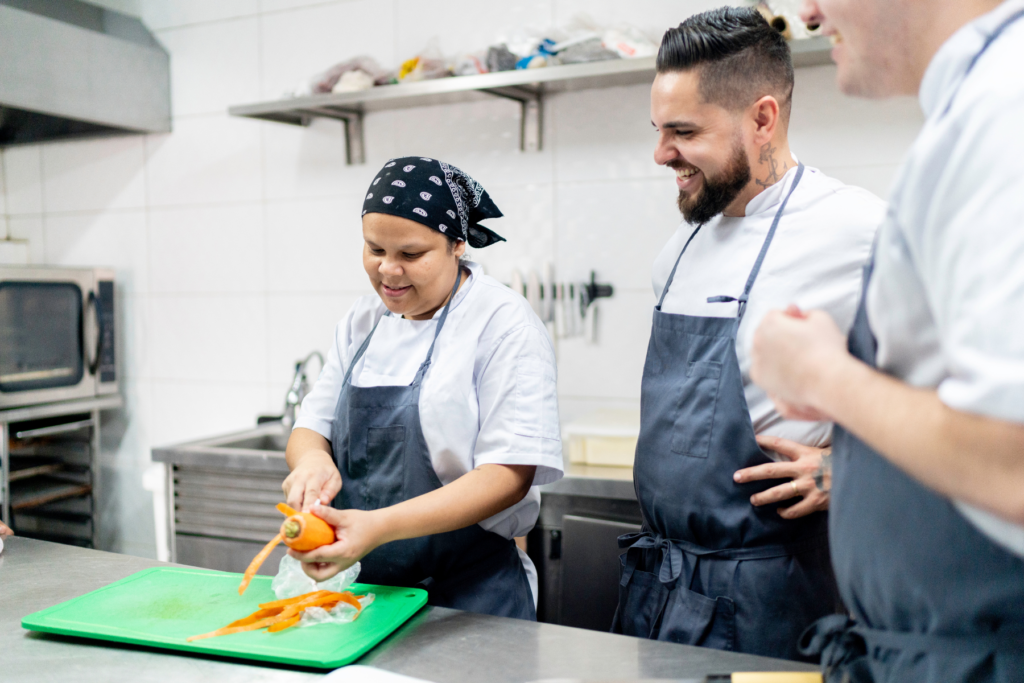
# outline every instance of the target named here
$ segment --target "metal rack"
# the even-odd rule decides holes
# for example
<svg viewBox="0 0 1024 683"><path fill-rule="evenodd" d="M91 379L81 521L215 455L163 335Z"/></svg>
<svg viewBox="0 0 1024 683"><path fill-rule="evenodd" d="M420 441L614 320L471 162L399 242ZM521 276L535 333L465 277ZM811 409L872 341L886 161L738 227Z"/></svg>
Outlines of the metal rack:
<svg viewBox="0 0 1024 683"><path fill-rule="evenodd" d="M124 403L119 395L99 397L0 411L0 516L19 535L91 547L95 547L98 539L98 525L96 520L97 500L99 489L100 411L119 407Z"/></svg>
<svg viewBox="0 0 1024 683"><path fill-rule="evenodd" d="M348 164L361 164L366 160L362 118L368 112L479 100L491 97L499 97L519 102L521 107L520 130L520 150L542 150L543 104L545 95L559 92L651 83L655 74L655 57L646 57L492 73L382 86L352 93L322 94L229 107L230 115L306 126L315 118L332 118L344 122ZM790 42L795 67L830 64L831 45L828 38L815 37Z"/></svg>

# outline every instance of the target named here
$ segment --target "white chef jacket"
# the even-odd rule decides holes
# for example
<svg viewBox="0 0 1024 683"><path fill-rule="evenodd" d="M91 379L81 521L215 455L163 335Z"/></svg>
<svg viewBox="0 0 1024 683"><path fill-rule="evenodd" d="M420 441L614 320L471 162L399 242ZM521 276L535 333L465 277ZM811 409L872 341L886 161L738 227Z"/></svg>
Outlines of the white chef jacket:
<svg viewBox="0 0 1024 683"><path fill-rule="evenodd" d="M926 70L919 96L927 120L896 179L889 214L881 229L867 301L868 318L878 342L878 367L914 387L937 388L940 400L954 409L1014 422L1024 422L1024 127L1024 81L1019 74L1024 58L1024 19L1011 26L987 51L964 81L966 69L988 35L1010 14L1024 8L1024 0L1007 0L997 9L962 28L941 47ZM960 511L991 538L1024 556L1024 528L959 502ZM950 110L943 115L955 92Z"/></svg>
<svg viewBox="0 0 1024 683"><path fill-rule="evenodd" d="M832 423L785 420L764 391L750 380L751 350L755 331L766 312L795 304L804 310L819 309L827 311L845 331L851 328L862 290L862 270L870 255L875 232L885 213L885 203L865 190L845 185L808 166L788 203L753 288L737 334L736 350L754 433L776 436L821 448L831 443ZM797 172L795 166L778 182L761 192L747 204L744 217L717 216L701 228L683 255L661 310L668 313L712 317L736 317L738 303L708 303L707 298L721 295L740 296L779 207L791 187ZM659 298L673 266L694 227L684 221L655 261L653 276L654 293Z"/></svg>
<svg viewBox="0 0 1024 683"><path fill-rule="evenodd" d="M556 389L556 365L552 343L543 325L524 298L489 276L476 263L464 263L471 273L453 299L445 325L437 340L432 363L424 379L420 396L420 421L433 466L442 484L448 484L482 464L526 465L537 467L532 489L521 502L480 523L480 527L508 538L525 535L536 523L541 495L536 487L562 478L563 470ZM294 426L313 430L330 440L335 411L346 369L375 323L380 322L370 344L353 372L351 382L357 386L390 386L411 384L432 343L441 308L431 320L416 321L394 316L382 317L387 310L377 294L361 297L338 325L324 368L303 405Z"/></svg>

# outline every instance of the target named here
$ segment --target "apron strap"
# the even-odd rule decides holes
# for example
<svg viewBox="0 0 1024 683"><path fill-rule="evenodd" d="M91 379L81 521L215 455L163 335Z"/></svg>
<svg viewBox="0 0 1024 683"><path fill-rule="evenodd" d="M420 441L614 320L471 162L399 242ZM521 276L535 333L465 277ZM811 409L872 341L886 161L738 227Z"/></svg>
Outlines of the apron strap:
<svg viewBox="0 0 1024 683"><path fill-rule="evenodd" d="M660 310L664 300L674 279L675 274L682 256L685 252L692 241L699 231L704 226L701 224L693 231L687 240L677 259L663 288L663 290L656 309Z"/></svg>
<svg viewBox="0 0 1024 683"><path fill-rule="evenodd" d="M425 359L419 369L412 384L419 384L425 375L432 361L432 356L436 341L444 325L452 303L454 299L460 284L462 276L462 267L460 263L458 268L457 275L449 297L445 305L436 327L433 339Z"/></svg>
<svg viewBox="0 0 1024 683"><path fill-rule="evenodd" d="M425 360L421 365L414 380L414 384L418 383L422 378L430 364L435 343L447 317L450 305L461 281L462 268L460 264L457 276L450 295L439 318L433 339ZM343 381L343 386L348 385L354 368L367 349L381 319L392 315L389 309L377 321L371 331L357 351L350 364Z"/></svg>
<svg viewBox="0 0 1024 683"><path fill-rule="evenodd" d="M648 531L642 531L623 535L618 538L619 548L627 548L627 557L620 581L621 586L627 586L640 556L639 550L656 549L661 550L661 563L658 573L659 580L665 585L677 580L682 573L684 565L684 554L700 558L740 561L760 560L798 555L819 548L827 547L828 541L827 533L813 537L790 543L744 548L710 549L688 541L668 539Z"/></svg>
<svg viewBox="0 0 1024 683"><path fill-rule="evenodd" d="M800 182L805 168L800 162L792 185L782 202L776 214L754 265L749 275L742 293L738 298L727 296L714 296L707 299L707 303L721 303L739 301L737 320L741 320L744 314L751 290L758 275L790 198Z"/></svg>

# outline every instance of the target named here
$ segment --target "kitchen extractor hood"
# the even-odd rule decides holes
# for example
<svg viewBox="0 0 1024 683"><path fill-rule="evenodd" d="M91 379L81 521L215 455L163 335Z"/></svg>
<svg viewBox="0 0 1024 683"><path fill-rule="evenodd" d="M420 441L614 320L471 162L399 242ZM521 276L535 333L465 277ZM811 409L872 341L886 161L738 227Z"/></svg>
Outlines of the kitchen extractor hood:
<svg viewBox="0 0 1024 683"><path fill-rule="evenodd" d="M76 0L0 0L0 146L87 136L170 131L170 89L169 56L137 18Z"/></svg>

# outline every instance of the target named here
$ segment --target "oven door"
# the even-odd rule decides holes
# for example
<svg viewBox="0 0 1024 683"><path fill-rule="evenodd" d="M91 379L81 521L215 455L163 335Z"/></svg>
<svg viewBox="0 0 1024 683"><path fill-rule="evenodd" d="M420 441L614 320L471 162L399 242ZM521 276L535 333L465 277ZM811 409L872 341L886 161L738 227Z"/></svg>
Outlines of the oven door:
<svg viewBox="0 0 1024 683"><path fill-rule="evenodd" d="M95 396L97 379L90 369L87 349L96 344L97 327L94 315L88 315L95 271L74 269L4 268L0 270L0 407L21 406Z"/></svg>

